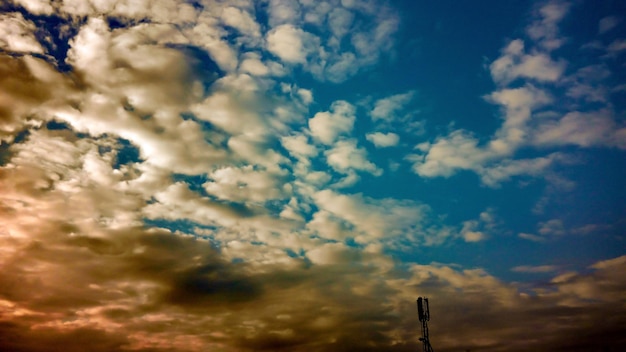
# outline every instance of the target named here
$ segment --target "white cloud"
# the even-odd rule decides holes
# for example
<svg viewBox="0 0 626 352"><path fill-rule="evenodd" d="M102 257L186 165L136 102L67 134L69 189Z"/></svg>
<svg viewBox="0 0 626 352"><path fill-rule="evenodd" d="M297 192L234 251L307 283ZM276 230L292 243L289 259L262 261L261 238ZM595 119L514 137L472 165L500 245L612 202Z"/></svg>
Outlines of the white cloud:
<svg viewBox="0 0 626 352"><path fill-rule="evenodd" d="M52 114L50 110L72 93L70 86L69 79L56 71L56 68L44 60L30 56L13 57L4 54L0 58L0 76L4 78L0 80L0 103L2 107L0 114L0 140L12 142L17 132L24 128L40 126L44 120L50 119Z"/></svg>
<svg viewBox="0 0 626 352"><path fill-rule="evenodd" d="M287 24L294 24L298 22L301 16L301 12L300 5L298 1L286 0L270 0L269 3L268 13L269 15L269 22L271 27L276 27L280 25Z"/></svg>
<svg viewBox="0 0 626 352"><path fill-rule="evenodd" d="M395 95L385 98L376 101L374 108L370 114L374 121L379 120L384 120L390 122L395 120L398 118L398 114L413 98L416 92L412 91L408 91L410 92Z"/></svg>
<svg viewBox="0 0 626 352"><path fill-rule="evenodd" d="M531 117L531 113L536 109L549 103L553 100L548 93L531 85L527 85L523 87L510 89L501 89L494 92L487 97L488 101L501 105L504 109L504 115L505 121L501 128L496 132L496 138L490 142L490 148L494 153L506 155L511 153L521 144L526 141L527 128L527 124Z"/></svg>
<svg viewBox="0 0 626 352"><path fill-rule="evenodd" d="M267 76L270 72L269 68L260 60L260 55L256 54L248 54L246 58L240 62L240 70L245 73L247 73L258 76Z"/></svg>
<svg viewBox="0 0 626 352"><path fill-rule="evenodd" d="M540 146L545 146L564 145L571 144L583 147L602 146L616 147L622 149L626 149L626 127L621 127L617 126L610 112L606 110L601 111L583 112L574 111L568 113L557 121L549 121L542 124L538 127L534 137L533 144Z"/></svg>
<svg viewBox="0 0 626 352"><path fill-rule="evenodd" d="M34 35L36 28L33 22L25 19L21 13L17 12L18 13L8 13L0 14L0 48L9 51L25 53L37 53L41 54L45 51Z"/></svg>
<svg viewBox="0 0 626 352"><path fill-rule="evenodd" d="M378 238L406 235L421 222L428 207L407 200L385 199L375 199L363 196L359 194L351 195L340 194L330 190L323 190L314 194L315 203L319 208L354 226L364 237L360 239L365 242Z"/></svg>
<svg viewBox="0 0 626 352"><path fill-rule="evenodd" d="M554 153L544 157L538 157L530 159L517 159L513 160L507 159L481 168L477 171L481 178L481 181L486 185L492 187L496 187L503 182L508 180L512 177L521 175L534 176L542 175L547 169L559 161L566 160L566 157L559 153Z"/></svg>
<svg viewBox="0 0 626 352"><path fill-rule="evenodd" d="M268 201L287 197L289 193L285 184L285 174L277 174L269 172L265 170L255 170L254 166L249 165L240 168L234 167L229 167L221 168L207 175L210 180L202 185L208 194L215 196L221 199L243 203L249 202L262 204Z"/></svg>
<svg viewBox="0 0 626 352"><path fill-rule="evenodd" d="M455 173L458 169L465 170L472 169L490 159L492 155L477 146L478 142L474 137L461 130L453 132L445 138L440 138L431 145L428 146L428 151L425 155L415 154L410 155L406 158L413 162L413 171L419 175L425 177L430 177L441 176L448 177Z"/></svg>
<svg viewBox="0 0 626 352"><path fill-rule="evenodd" d="M344 8L340 7L335 7L328 15L328 22L330 29L334 36L340 39L349 32L351 26L354 19L354 14Z"/></svg>
<svg viewBox="0 0 626 352"><path fill-rule="evenodd" d="M502 55L490 65L490 70L492 77L496 83L503 84L507 84L519 78L526 78L536 80L540 82L553 82L558 80L562 75L567 64L563 61L553 61L548 54L542 53L524 54L524 44L522 40L517 39L510 42L504 50Z"/></svg>
<svg viewBox="0 0 626 352"><path fill-rule="evenodd" d="M527 34L541 46L548 51L556 49L560 47L564 43L564 39L559 37L558 23L568 14L571 5L564 1L549 1L549 2L541 4L536 9L534 14L536 18L526 29Z"/></svg>
<svg viewBox="0 0 626 352"><path fill-rule="evenodd" d="M187 219L197 223L209 226L233 226L244 214L232 207L212 201L208 198L199 196L198 194L190 190L186 184L179 182L169 185L165 190L155 193L153 196L156 201L143 208L143 215L150 219L164 219L174 221L182 219Z"/></svg>
<svg viewBox="0 0 626 352"><path fill-rule="evenodd" d="M285 62L290 63L305 63L308 56L315 52L319 44L319 39L314 35L292 25L281 25L268 32L266 37L268 46L268 50Z"/></svg>
<svg viewBox="0 0 626 352"><path fill-rule="evenodd" d="M360 259L359 251L346 246L340 243L326 243L315 248L307 252L307 257L311 260L313 264L320 265L329 265L344 264L357 261Z"/></svg>
<svg viewBox="0 0 626 352"><path fill-rule="evenodd" d="M348 173L352 170L368 172L376 176L382 175L383 171L374 164L368 160L367 154L366 150L357 146L356 140L353 139L349 140L340 140L330 149L324 152L328 165L332 167L335 171L342 173Z"/></svg>
<svg viewBox="0 0 626 352"><path fill-rule="evenodd" d="M54 12L54 8L51 3L47 0L12 0L16 3L22 6L31 13L39 15L50 15Z"/></svg>
<svg viewBox="0 0 626 352"><path fill-rule="evenodd" d="M391 132L387 133L376 132L370 133L366 135L366 139L372 143L378 148L397 146L399 142L399 136L396 134Z"/></svg>
<svg viewBox="0 0 626 352"><path fill-rule="evenodd" d="M493 209L489 208L480 213L478 219L464 221L461 228L460 233L461 236L465 242L478 242L486 240L489 236L495 232L498 226L498 223Z"/></svg>
<svg viewBox="0 0 626 352"><path fill-rule="evenodd" d="M330 112L319 112L315 114L315 116L308 121L309 128L313 137L319 140L326 145L330 145L335 142L340 135L349 133L352 131L355 119L355 114L356 110L354 106L345 101L336 101L331 105Z"/></svg>
<svg viewBox="0 0 626 352"><path fill-rule="evenodd" d="M230 6L224 9L223 9L221 18L223 22L227 25L235 28L243 34L254 38L256 37L260 37L260 26L251 15L251 14L247 12L235 7Z"/></svg>
<svg viewBox="0 0 626 352"><path fill-rule="evenodd" d="M307 136L300 134L299 135L285 136L280 139L283 146L292 156L304 158L308 158L316 156L319 153L314 145L309 144Z"/></svg>

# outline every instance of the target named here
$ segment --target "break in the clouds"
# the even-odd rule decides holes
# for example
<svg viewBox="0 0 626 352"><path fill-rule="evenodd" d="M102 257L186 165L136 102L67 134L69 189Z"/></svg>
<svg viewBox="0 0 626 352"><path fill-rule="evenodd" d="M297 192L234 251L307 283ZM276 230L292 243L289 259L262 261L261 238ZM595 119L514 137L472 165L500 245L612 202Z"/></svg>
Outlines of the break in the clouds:
<svg viewBox="0 0 626 352"><path fill-rule="evenodd" d="M356 0L186 1L80 1L14 0L0 6L0 350L17 351L412 351L422 347L414 299L428 296L431 304L431 344L439 351L618 350L626 347L624 217L623 159L626 148L624 65L626 35L622 4L556 1L517 4Z"/></svg>

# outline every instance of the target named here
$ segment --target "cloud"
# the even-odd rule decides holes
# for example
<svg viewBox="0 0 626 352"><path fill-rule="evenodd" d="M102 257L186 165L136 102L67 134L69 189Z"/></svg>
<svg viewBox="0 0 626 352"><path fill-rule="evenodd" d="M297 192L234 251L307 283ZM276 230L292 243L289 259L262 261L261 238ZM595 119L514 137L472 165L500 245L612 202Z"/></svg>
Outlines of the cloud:
<svg viewBox="0 0 626 352"><path fill-rule="evenodd" d="M537 145L565 145L569 144L576 145L583 147L600 146L615 147L622 149L626 149L626 144L623 137L626 136L626 127L617 126L610 112L606 110L601 111L583 112L574 111L568 113L558 120L545 123L540 126L534 136L534 143Z"/></svg>
<svg viewBox="0 0 626 352"><path fill-rule="evenodd" d="M524 54L524 44L522 40L517 39L510 42L503 50L503 55L490 64L490 69L491 75L496 83L503 84L507 84L512 82L519 78L527 78L542 82L553 82L558 80L562 75L567 64L563 61L554 61L545 53Z"/></svg>
<svg viewBox="0 0 626 352"><path fill-rule="evenodd" d="M331 31L336 38L340 39L348 33L354 20L354 14L346 9L341 7L337 7L332 10L328 15L328 23L330 27Z"/></svg>
<svg viewBox="0 0 626 352"><path fill-rule="evenodd" d="M511 269L511 271L515 272L524 273L546 273L553 272L558 270L558 266L551 265L529 266L523 265L525 266L517 266Z"/></svg>
<svg viewBox="0 0 626 352"><path fill-rule="evenodd" d="M268 50L287 63L299 63L304 64L307 60L307 56L311 55L319 44L319 39L315 36L291 25L286 24L277 27L268 32L267 36Z"/></svg>
<svg viewBox="0 0 626 352"><path fill-rule="evenodd" d="M461 236L465 242L479 242L487 239L497 230L499 225L493 209L489 208L479 214L478 219L465 221L462 223L462 227L460 231Z"/></svg>
<svg viewBox="0 0 626 352"><path fill-rule="evenodd" d="M281 137L281 142L282 144L292 156L299 157L312 157L318 154L317 148L313 145L309 144L307 136L301 134L297 135Z"/></svg>
<svg viewBox="0 0 626 352"><path fill-rule="evenodd" d="M272 27L277 27L284 24L292 24L297 22L301 16L301 11L299 3L297 1L283 0L271 0L269 3L269 22Z"/></svg>
<svg viewBox="0 0 626 352"><path fill-rule="evenodd" d="M426 206L408 200L380 199L365 197L359 194L349 195L340 194L330 190L316 192L313 197L318 208L325 211L355 227L357 231L357 242L367 242L377 238L399 236L411 230L419 224L427 210ZM319 234L324 237L324 232Z"/></svg>
<svg viewBox="0 0 626 352"><path fill-rule="evenodd" d="M51 118L49 110L58 100L62 100L65 94L71 94L72 89L68 85L68 79L57 72L53 66L43 60L29 56L14 57L3 55L0 58L0 115L0 140L11 142L22 129L41 125L42 121Z"/></svg>
<svg viewBox="0 0 626 352"><path fill-rule="evenodd" d="M375 240L391 236L404 237L423 222L426 207L412 201L377 199L361 195L347 195L328 190L317 192L314 197L319 212L314 218L337 223L340 236L326 232L328 225L314 227L321 237L339 239L359 232L362 249L339 242L300 242L310 263L271 250L264 243L251 244L236 230L237 240L225 241L219 253L209 241L195 236L127 224L114 229L101 219L102 212L138 209L132 188L121 188L123 178L104 183L97 180L111 168L113 154L99 155L97 143L109 143L105 140L73 139L66 131L35 133L13 159L14 166L2 166L3 174L13 167L20 177L0 178L3 186L12 191L0 193L6 211L0 215L12 236L0 236L3 251L2 300L2 336L11 335L7 347L18 350L40 350L61 344L65 350L124 350L251 350L285 348L305 350L345 350L346 345L360 350L379 349L402 351L417 348L417 342L411 343L417 323L414 308L414 291L431 297L432 329L437 332L440 349L462 349L501 345L516 352L528 349L527 332L538 320L545 325L548 338L530 346L564 347L583 330L592 334L591 342L604 335L608 341L618 341L606 327L622 325L621 314L610 314L623 295L623 257L596 262L589 273L554 278L549 291L540 286L531 288L533 297L479 269L459 269L457 265L435 264L413 265L401 275ZM205 206L187 197L188 191L180 182L157 197L158 202L178 197L182 201L175 209L199 209ZM564 319L586 321L585 325L548 325L555 314ZM90 157L95 164L110 166L98 172L82 170ZM98 187L67 188L78 182L97 182ZM63 200L70 188L76 192L69 203ZM479 217L486 223L493 217L486 212ZM516 324L501 326L513 316ZM246 258L243 263L228 258ZM57 159L49 159L52 149Z"/></svg>
<svg viewBox="0 0 626 352"><path fill-rule="evenodd" d="M552 166L556 164L569 162L569 158L564 155L559 153L554 153L544 157L539 157L531 159L504 160L478 169L477 172L480 175L482 183L491 187L498 187L502 182L507 181L513 177L522 175L531 176L538 176L543 174Z"/></svg>
<svg viewBox="0 0 626 352"><path fill-rule="evenodd" d="M252 37L260 37L260 26L249 13L238 8L234 7L228 7L223 10L222 15L222 19L226 25L231 26L235 28L243 34Z"/></svg>
<svg viewBox="0 0 626 352"><path fill-rule="evenodd" d="M613 109L608 102L608 89L605 82L611 75L603 62L582 67L567 75L568 62L563 59L553 60L550 53L563 42L559 35L558 24L568 12L569 5L562 2L549 2L536 7L535 19L526 30L530 40L525 43L522 39L513 39L502 49L500 57L490 63L489 70L493 79L499 86L495 91L485 96L486 101L501 106L503 122L487 142L482 143L472 132L464 130L453 130L446 136L437 137L434 142L425 142L418 145L413 153L405 158L413 164L412 171L423 177L450 177L459 170L471 170L477 173L485 186L496 187L515 176L523 175L537 177L547 176L554 165L569 162L570 158L561 153L552 153L526 159L516 159L517 151L526 147L542 148L566 145L575 145L581 147L609 147L623 149L623 126L617 123ZM580 111L580 105L589 102L598 103L603 107L594 111ZM565 100L567 104L555 104ZM524 47L529 43L530 49Z"/></svg>
<svg viewBox="0 0 626 352"><path fill-rule="evenodd" d="M39 15L50 15L54 12L54 8L50 2L43 0L14 0L13 2L22 6L31 13Z"/></svg>
<svg viewBox="0 0 626 352"><path fill-rule="evenodd" d="M0 14L0 39L0 48L5 50L24 53L37 53L41 54L45 51L34 35L36 28L33 22L25 19L21 13L6 13L4 14Z"/></svg>
<svg viewBox="0 0 626 352"><path fill-rule="evenodd" d="M385 98L376 101L374 109L369 113L374 121L378 120L393 121L398 118L397 113L403 109L414 98L415 92L411 91L410 92L395 95Z"/></svg>
<svg viewBox="0 0 626 352"><path fill-rule="evenodd" d="M622 52L622 51L626 50L626 39L617 39L612 42L611 42L607 48L607 51L609 55L617 55L617 54Z"/></svg>
<svg viewBox="0 0 626 352"><path fill-rule="evenodd" d="M528 240L535 242L544 242L545 240L545 238L544 237L533 234L527 233L519 233L518 236L520 238Z"/></svg>
<svg viewBox="0 0 626 352"><path fill-rule="evenodd" d="M620 17L614 16L606 16L608 17L603 17L598 23L598 33L601 34L608 32L616 27L621 21Z"/></svg>
<svg viewBox="0 0 626 352"><path fill-rule="evenodd" d="M219 169L206 176L212 180L203 184L204 189L210 194L219 198L240 203L242 202L263 203L275 199L283 199L287 194L284 187L281 186L284 182L285 175L276 174L263 170L255 170L253 166L249 165L241 168L227 167Z"/></svg>
<svg viewBox="0 0 626 352"><path fill-rule="evenodd" d="M397 146L399 142L399 136L396 134L391 132L387 133L376 132L370 133L366 135L366 139L372 143L378 148Z"/></svg>
<svg viewBox="0 0 626 352"><path fill-rule="evenodd" d="M328 165L338 172L343 173L348 173L353 170L358 171L365 171L377 176L382 175L383 171L374 164L368 160L367 154L366 150L357 146L357 142L353 139L349 140L340 140L330 149L324 152Z"/></svg>
<svg viewBox="0 0 626 352"><path fill-rule="evenodd" d="M426 155L412 154L407 159L413 162L413 171L419 175L425 177L443 176L448 177L455 173L457 169L472 169L476 164L480 164L487 160L490 156L488 152L481 150L477 147L478 141L472 136L462 131L455 131L446 138L442 138L436 141L431 145L426 146L427 150Z"/></svg>
<svg viewBox="0 0 626 352"><path fill-rule="evenodd" d="M552 219L545 222L540 223L538 233L544 236L559 236L565 234L565 232L562 221L559 219Z"/></svg>
<svg viewBox="0 0 626 352"><path fill-rule="evenodd" d="M340 135L348 133L352 131L355 119L355 114L356 110L354 106L345 101L336 101L331 106L329 112L319 112L315 114L315 116L308 121L309 128L313 137L319 140L326 145L330 145L334 143Z"/></svg>
<svg viewBox="0 0 626 352"><path fill-rule="evenodd" d="M318 108L327 95L316 84L346 80L392 51L400 16L380 2L347 0L325 3L313 1L269 1L267 8L248 1L201 3L185 1L19 1L20 13L4 14L0 61L0 338L5 349L19 351L248 351L271 350L316 351L409 351L418 348L414 295L431 296L433 336L442 350L569 350L607 340L619 349L626 344L619 328L626 323L619 308L626 286L623 275L625 259L605 257L580 272L564 273L544 282L507 283L483 268L431 262L422 252L448 251L451 241L482 242L506 231L491 207L457 226L446 225L446 217L418 199L391 198L382 188L356 188L361 176L367 185L384 171L376 164L385 151L361 144L367 139L377 147L399 145L399 132L384 123L405 123L413 92L389 96L374 102L370 120L356 121L369 113L339 99L326 112ZM538 176L568 156L545 149L568 144L584 146L621 146L621 128L610 108L599 120L553 111L552 81L523 75L515 86L501 85L486 100L502 108L503 125L488 139L459 128L417 146L410 158L420 176L451 175L463 169L477 173L485 185L495 186L517 175ZM557 218L537 224L537 238L589 233L602 225L568 228ZM562 72L563 92L574 82L598 87L602 69L580 70L569 82ZM38 42L34 33L52 34L51 20L60 31L57 50ZM609 126L586 136L571 125L586 119ZM514 272L547 271L543 264L528 262L513 268ZM292 51L279 41L282 30L302 47ZM527 339L537 325L545 327L543 339ZM290 69L312 76L292 83ZM553 135L558 128L561 144L534 135ZM528 157L515 154L522 147L536 147ZM547 9L543 17L548 25L554 18ZM590 99L588 94L572 95L571 99ZM538 69L550 66L540 60L533 67ZM555 319L577 324L554 324Z"/></svg>
<svg viewBox="0 0 626 352"><path fill-rule="evenodd" d="M564 39L559 37L558 23L568 14L571 4L564 1L550 1L539 5L535 8L535 19L526 29L526 33L543 48L549 51L559 48L564 43Z"/></svg>

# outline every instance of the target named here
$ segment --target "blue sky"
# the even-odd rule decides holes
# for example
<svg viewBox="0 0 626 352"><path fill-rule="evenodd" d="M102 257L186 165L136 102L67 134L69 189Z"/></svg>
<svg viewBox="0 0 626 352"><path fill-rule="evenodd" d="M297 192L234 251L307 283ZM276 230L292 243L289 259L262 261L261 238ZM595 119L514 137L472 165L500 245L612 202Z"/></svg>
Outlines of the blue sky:
<svg viewBox="0 0 626 352"><path fill-rule="evenodd" d="M41 351L56 343L69 351L88 350L195 351L411 351L419 347L415 298L426 295L431 301L431 343L439 351L587 350L589 346L624 349L626 245L626 197L624 160L626 148L626 5L618 1L467 1L281 0L247 1L13 0L0 6L0 271L0 340L14 351ZM540 325L544 334L530 340Z"/></svg>

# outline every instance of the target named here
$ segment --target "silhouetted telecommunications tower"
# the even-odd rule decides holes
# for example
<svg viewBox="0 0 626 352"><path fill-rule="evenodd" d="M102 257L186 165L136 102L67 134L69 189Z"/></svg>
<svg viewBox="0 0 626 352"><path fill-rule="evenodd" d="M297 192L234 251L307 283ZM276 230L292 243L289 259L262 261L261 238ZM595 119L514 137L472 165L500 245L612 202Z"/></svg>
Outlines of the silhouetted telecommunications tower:
<svg viewBox="0 0 626 352"><path fill-rule="evenodd" d="M422 325L422 336L419 340L423 342L423 352L435 352L431 345L429 339L428 325L427 323L430 319L428 299L420 297L417 300L417 304L418 316L420 321Z"/></svg>

